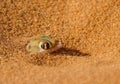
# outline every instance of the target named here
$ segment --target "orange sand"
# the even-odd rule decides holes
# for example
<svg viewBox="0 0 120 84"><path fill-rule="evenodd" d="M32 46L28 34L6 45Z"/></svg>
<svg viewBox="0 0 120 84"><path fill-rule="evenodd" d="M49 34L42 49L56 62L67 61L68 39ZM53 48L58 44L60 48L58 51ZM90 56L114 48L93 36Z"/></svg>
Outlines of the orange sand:
<svg viewBox="0 0 120 84"><path fill-rule="evenodd" d="M120 0L4 0L0 2L0 78L0 84L120 84L119 76L120 78ZM64 48L51 54L37 54L30 56L25 50L25 46L27 41L30 37L39 34L45 34L62 41L64 45Z"/></svg>

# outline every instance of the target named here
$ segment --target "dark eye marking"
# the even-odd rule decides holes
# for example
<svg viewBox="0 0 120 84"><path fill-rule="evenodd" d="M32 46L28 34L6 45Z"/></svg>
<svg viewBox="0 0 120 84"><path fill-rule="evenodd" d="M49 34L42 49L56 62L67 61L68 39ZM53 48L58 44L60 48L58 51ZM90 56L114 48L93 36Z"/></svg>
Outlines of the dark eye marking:
<svg viewBox="0 0 120 84"><path fill-rule="evenodd" d="M42 48L46 50L50 48L50 44L47 42L46 42L42 44L41 47Z"/></svg>

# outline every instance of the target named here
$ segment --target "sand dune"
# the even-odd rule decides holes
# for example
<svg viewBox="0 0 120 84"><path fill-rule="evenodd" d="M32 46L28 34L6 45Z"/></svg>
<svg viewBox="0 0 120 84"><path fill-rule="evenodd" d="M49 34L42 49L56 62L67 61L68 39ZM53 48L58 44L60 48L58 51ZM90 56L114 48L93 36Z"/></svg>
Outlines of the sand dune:
<svg viewBox="0 0 120 84"><path fill-rule="evenodd" d="M85 0L6 0L4 1L0 1L0 76L1 76L0 80L0 84L81 84L120 84L119 78L120 74L120 0L89 0L91 1ZM48 35L53 38L61 40L63 44L63 48L51 54L40 54L38 53L30 56L29 53L26 52L25 47L29 38L36 35L41 35L43 34Z"/></svg>

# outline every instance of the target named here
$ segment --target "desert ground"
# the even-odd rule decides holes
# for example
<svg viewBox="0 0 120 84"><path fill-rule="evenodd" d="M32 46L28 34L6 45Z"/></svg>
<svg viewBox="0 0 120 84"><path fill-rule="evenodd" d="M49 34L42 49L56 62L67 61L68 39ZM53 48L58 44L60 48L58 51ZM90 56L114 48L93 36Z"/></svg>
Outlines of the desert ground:
<svg viewBox="0 0 120 84"><path fill-rule="evenodd" d="M0 0L0 84L120 84L120 25L120 0ZM44 35L48 35L55 39L61 40L63 44L63 48L53 53L49 54L42 54L38 53L31 55L26 51L26 45L29 38L36 35Z"/></svg>

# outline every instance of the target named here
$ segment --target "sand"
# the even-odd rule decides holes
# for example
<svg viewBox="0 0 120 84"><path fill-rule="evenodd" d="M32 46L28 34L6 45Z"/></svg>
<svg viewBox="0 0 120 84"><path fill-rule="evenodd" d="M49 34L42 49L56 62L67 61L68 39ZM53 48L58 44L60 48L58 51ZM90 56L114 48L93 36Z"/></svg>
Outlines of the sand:
<svg viewBox="0 0 120 84"><path fill-rule="evenodd" d="M120 0L4 0L0 0L0 84L120 84L119 76L120 78ZM51 54L40 54L38 53L30 56L29 53L26 52L25 47L29 38L36 35L41 35L43 34L48 35L55 39L59 39L63 44L63 48Z"/></svg>

